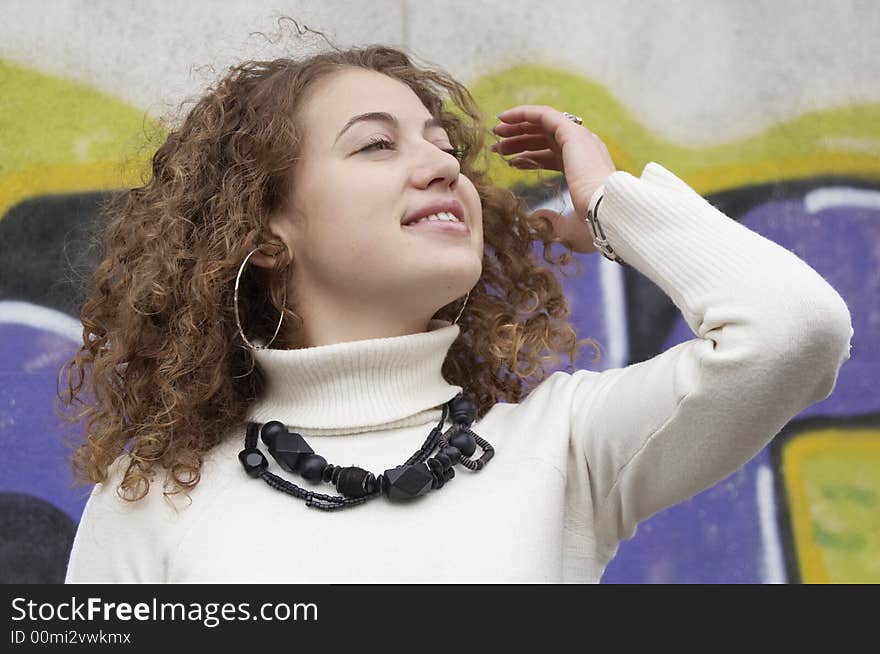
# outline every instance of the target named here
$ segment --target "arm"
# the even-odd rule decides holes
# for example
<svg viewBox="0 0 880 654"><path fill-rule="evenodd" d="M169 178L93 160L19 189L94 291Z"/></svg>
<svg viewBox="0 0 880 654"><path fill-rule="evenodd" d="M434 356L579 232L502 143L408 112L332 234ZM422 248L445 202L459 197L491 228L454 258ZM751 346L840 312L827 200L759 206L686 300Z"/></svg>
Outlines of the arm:
<svg viewBox="0 0 880 654"><path fill-rule="evenodd" d="M569 376L572 425L571 448L589 477L597 534L606 545L633 536L637 524L666 507L689 498L725 478L756 455L793 416L832 393L840 366L848 359L852 329L849 310L840 296L819 274L791 252L724 215L668 170L653 162L646 166L640 179L618 170L605 181L605 193L598 214L609 242L618 255L657 284L676 304L696 338L675 346L649 360L598 374L581 371Z"/></svg>

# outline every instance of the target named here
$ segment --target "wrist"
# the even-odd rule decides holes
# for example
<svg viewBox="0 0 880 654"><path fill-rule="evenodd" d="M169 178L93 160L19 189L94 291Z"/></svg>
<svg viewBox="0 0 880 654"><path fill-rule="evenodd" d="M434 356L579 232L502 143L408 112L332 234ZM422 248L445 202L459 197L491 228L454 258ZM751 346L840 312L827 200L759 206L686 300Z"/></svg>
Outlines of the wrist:
<svg viewBox="0 0 880 654"><path fill-rule="evenodd" d="M605 191L605 185L601 184L593 193L589 201L586 220L588 222L593 238L593 243L598 251L605 257L622 265L627 266L626 262L614 252L607 239L600 223L598 214Z"/></svg>
<svg viewBox="0 0 880 654"><path fill-rule="evenodd" d="M588 204L588 212L595 212L596 208L604 194L605 187L604 183L597 187L597 188L592 194Z"/></svg>

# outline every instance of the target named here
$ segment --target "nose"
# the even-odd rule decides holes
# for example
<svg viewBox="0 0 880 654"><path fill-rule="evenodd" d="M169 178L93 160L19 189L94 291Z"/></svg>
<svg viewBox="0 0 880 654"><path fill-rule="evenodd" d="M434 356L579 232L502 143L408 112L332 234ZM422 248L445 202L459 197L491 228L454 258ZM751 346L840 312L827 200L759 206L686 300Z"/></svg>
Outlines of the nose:
<svg viewBox="0 0 880 654"><path fill-rule="evenodd" d="M420 187L426 188L439 181L442 185L451 186L457 182L460 171L460 165L457 158L444 151L434 144L427 142L422 142L416 155L417 160L413 174L414 183Z"/></svg>

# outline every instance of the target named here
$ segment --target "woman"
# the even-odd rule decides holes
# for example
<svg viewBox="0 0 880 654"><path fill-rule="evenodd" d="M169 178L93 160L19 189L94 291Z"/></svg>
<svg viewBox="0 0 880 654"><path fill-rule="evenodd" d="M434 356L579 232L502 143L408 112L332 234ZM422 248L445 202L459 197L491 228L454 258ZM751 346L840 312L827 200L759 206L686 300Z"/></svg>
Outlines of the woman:
<svg viewBox="0 0 880 654"><path fill-rule="evenodd" d="M94 294L83 310L84 345L71 365L68 402L91 387L95 397L85 412L88 439L74 454L74 469L96 484L80 523L67 572L67 582L448 582L599 581L605 566L640 521L722 480L755 456L790 418L831 393L853 336L847 305L824 279L795 255L722 214L667 169L652 161L638 178L615 169L604 143L575 116L546 106L516 106L499 115L497 154L564 173L577 217L527 213L521 201L492 183L477 162L485 140L479 112L467 91L443 72L419 69L396 48L373 47L322 54L306 61L249 62L236 68L200 101L155 154L151 181L127 194L127 203L108 229L108 256L97 270ZM574 361L577 340L558 278L531 255L535 240L564 243L578 253L596 250L645 274L673 299L696 336L644 362L613 370L545 373L542 363L565 350Z"/></svg>

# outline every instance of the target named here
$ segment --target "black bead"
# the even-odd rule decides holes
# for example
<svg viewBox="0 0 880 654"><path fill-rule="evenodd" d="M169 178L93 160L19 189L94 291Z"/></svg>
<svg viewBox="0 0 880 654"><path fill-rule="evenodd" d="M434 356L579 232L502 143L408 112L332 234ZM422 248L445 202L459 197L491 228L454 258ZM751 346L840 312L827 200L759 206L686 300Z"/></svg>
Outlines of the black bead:
<svg viewBox="0 0 880 654"><path fill-rule="evenodd" d="M277 432L272 435L272 442L269 446L269 452L283 468L289 472L293 472L299 470L302 461L308 456L314 453L312 449L305 441L301 435L297 433L291 433L286 430L283 433Z"/></svg>
<svg viewBox="0 0 880 654"><path fill-rule="evenodd" d="M472 456L476 449L476 443L472 435L466 431L461 431L450 439L450 445L453 446L459 450L461 455L468 457Z"/></svg>
<svg viewBox="0 0 880 654"><path fill-rule="evenodd" d="M447 457L450 461L450 465L453 465L459 461L461 457L461 453L459 449L453 445L449 445L441 450L441 453Z"/></svg>
<svg viewBox="0 0 880 654"><path fill-rule="evenodd" d="M452 400L451 420L455 423L464 424L470 426L474 421L476 414L476 406L474 402L461 394Z"/></svg>
<svg viewBox="0 0 880 654"><path fill-rule="evenodd" d="M325 458L316 454L307 454L299 463L298 469L303 478L311 482L318 482L322 479L323 472L327 462Z"/></svg>
<svg viewBox="0 0 880 654"><path fill-rule="evenodd" d="M282 422L273 420L265 423L260 430L260 436L265 445L272 447L277 436L281 434L287 434L288 432L286 427Z"/></svg>
<svg viewBox="0 0 880 654"><path fill-rule="evenodd" d="M257 449L246 448L239 453L239 458L243 465L247 474L252 477L258 477L261 471L268 467L268 462L262 452Z"/></svg>
<svg viewBox="0 0 880 654"><path fill-rule="evenodd" d="M336 485L337 490L343 495L347 497L362 497L368 493L367 484L368 478L373 475L368 471L358 467L351 466L344 468L340 471Z"/></svg>
<svg viewBox="0 0 880 654"><path fill-rule="evenodd" d="M449 468L453 463L447 455L441 450L434 458L445 468Z"/></svg>
<svg viewBox="0 0 880 654"><path fill-rule="evenodd" d="M424 463L398 466L392 469L386 470L384 474L388 481L387 497L393 500L406 500L422 495L431 489L433 478L429 469Z"/></svg>

